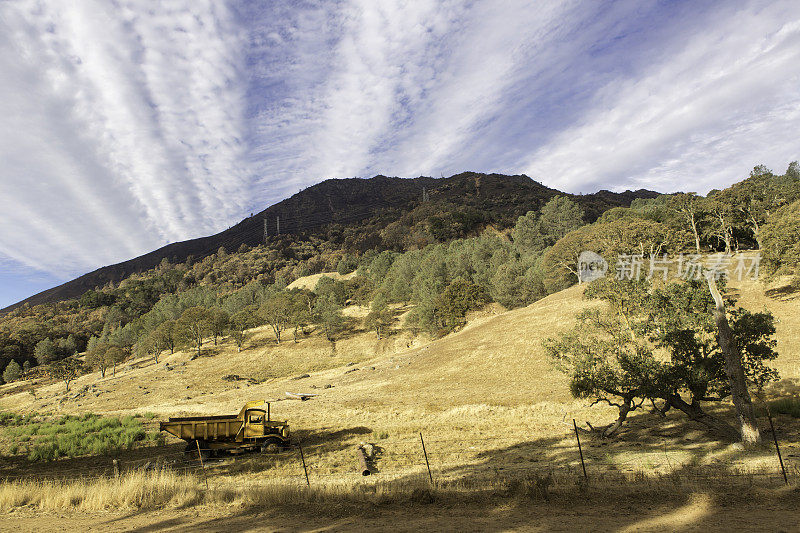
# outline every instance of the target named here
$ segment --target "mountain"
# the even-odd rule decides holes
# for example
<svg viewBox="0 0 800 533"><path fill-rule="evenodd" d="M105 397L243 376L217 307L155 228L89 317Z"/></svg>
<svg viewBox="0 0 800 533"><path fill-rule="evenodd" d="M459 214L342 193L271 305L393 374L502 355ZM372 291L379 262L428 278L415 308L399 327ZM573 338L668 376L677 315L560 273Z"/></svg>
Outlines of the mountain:
<svg viewBox="0 0 800 533"><path fill-rule="evenodd" d="M35 305L75 298L87 291L111 282L116 283L130 275L153 268L166 259L173 263L184 262L190 257L199 259L215 252L221 247L233 252L243 244L253 246L264 242L266 229L268 234L296 235L300 236L318 233L333 224L356 226L376 217L386 220L396 219L426 202L439 206L443 212L457 208L478 210L491 223L500 228L508 227L520 216L531 210L537 210L552 197L558 195L568 196L582 206L590 223L609 208L629 205L635 198L655 198L659 193L646 190L628 191L617 193L604 190L589 195L573 195L549 188L525 175L508 175L467 172L445 178L421 177L410 179L378 175L372 178L329 179L306 189L262 211L215 235L173 243L138 257L116 264L103 267L58 286L39 293L0 311L4 313L26 304Z"/></svg>

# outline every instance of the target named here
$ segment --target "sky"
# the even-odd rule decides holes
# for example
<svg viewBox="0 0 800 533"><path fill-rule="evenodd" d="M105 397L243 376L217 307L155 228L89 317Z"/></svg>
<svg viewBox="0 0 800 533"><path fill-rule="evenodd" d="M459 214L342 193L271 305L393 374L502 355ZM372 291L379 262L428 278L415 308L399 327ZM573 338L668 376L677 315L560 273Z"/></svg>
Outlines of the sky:
<svg viewBox="0 0 800 533"><path fill-rule="evenodd" d="M572 193L647 188L667 193L679 190L703 192L742 180L757 163L781 172L800 155L800 5L797 0L712 1L330 0L313 1L133 0L0 0L0 308L101 266L135 257L168 243L215 233L323 179L383 174L403 177L452 175L466 170L528 175L549 186Z"/></svg>

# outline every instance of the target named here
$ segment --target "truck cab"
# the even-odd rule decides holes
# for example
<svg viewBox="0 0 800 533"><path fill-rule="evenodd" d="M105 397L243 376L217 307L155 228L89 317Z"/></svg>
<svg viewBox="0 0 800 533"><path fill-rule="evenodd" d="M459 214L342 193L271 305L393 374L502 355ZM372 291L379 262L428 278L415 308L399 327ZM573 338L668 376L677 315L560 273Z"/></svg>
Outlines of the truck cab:
<svg viewBox="0 0 800 533"><path fill-rule="evenodd" d="M270 403L262 401L247 402L237 417L242 423L241 442L255 442L261 445L263 451L275 451L287 443L289 439L289 427L286 421L271 420Z"/></svg>
<svg viewBox="0 0 800 533"><path fill-rule="evenodd" d="M243 440L252 439L260 439L274 435L288 440L289 434L288 422L283 421L272 420L268 409L253 407L248 408L246 405L239 417L244 422L242 436Z"/></svg>

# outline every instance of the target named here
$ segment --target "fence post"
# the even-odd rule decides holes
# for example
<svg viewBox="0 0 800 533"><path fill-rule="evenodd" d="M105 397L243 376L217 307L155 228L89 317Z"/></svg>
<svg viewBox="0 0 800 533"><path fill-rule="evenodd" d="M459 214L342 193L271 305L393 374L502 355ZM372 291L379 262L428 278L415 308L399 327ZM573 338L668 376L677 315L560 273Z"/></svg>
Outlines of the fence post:
<svg viewBox="0 0 800 533"><path fill-rule="evenodd" d="M307 483L307 487L308 485L310 488L310 483L306 465L304 458L304 455L301 442L299 440L298 443L298 447L300 452L301 460L305 475Z"/></svg>
<svg viewBox="0 0 800 533"><path fill-rule="evenodd" d="M582 453L582 449L579 437L577 425L574 418L573 421L574 430L579 450L580 457L584 478L588 479L588 478L585 466L584 458Z"/></svg>
<svg viewBox="0 0 800 533"><path fill-rule="evenodd" d="M119 468L119 464L117 459L112 459L114 478L118 478L120 473Z"/></svg>
<svg viewBox="0 0 800 533"><path fill-rule="evenodd" d="M431 484L432 486L433 484L433 480L431 471L427 454L426 450L422 433L420 431L420 437L425 460L427 469L429 476Z"/></svg>
<svg viewBox="0 0 800 533"><path fill-rule="evenodd" d="M197 448L199 461L200 461L204 476L205 483L208 491L209 487L205 468L199 443L199 440L195 440Z"/></svg>
<svg viewBox="0 0 800 533"><path fill-rule="evenodd" d="M771 429L776 450L782 472L784 480L786 485L789 485L788 479L785 468L782 458L779 446L775 429L768 404L765 401L766 410Z"/></svg>

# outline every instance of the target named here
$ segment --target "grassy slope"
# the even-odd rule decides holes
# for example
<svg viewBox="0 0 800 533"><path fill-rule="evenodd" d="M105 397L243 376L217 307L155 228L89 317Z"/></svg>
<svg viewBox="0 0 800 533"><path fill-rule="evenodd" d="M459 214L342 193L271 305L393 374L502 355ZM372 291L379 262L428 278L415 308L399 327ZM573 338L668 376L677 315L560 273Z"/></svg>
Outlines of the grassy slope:
<svg viewBox="0 0 800 533"><path fill-rule="evenodd" d="M733 288L738 290L740 298L739 305L752 311L770 310L777 319L776 329L777 349L780 356L775 362L773 366L778 369L781 375L788 382L784 384L788 393L791 388L789 381L797 383L800 378L800 324L800 298L797 294L781 295L779 290L773 298L766 295L763 283L745 282L740 284L732 284ZM800 389L795 388L793 393L799 393ZM778 282L771 284L781 286Z"/></svg>
<svg viewBox="0 0 800 533"><path fill-rule="evenodd" d="M528 307L507 312L493 307L473 318L464 330L430 343L402 331L380 341L370 332L357 332L337 342L335 352L317 331L293 343L290 333L279 347L274 345L269 327L256 329L246 351L239 353L227 342L209 350L209 355L190 362L187 352L164 357L158 365L144 360L101 380L96 373L76 380L65 402L62 383L38 388L35 399L27 392L0 396L0 410L72 413L90 412L105 413L153 412L160 416L235 413L247 399L279 400L273 406L274 416L289 419L296 434L315 448L315 468L324 473L348 475L352 470L352 446L364 441L379 442L388 452L383 462L387 476L403 474L418 458L402 455L416 453L418 430L427 433L440 474L459 477L469 469L543 460L574 461L570 432L571 419L608 422L614 411L570 398L566 379L547 361L540 341L571 325L577 311L589 304L581 299L581 287L574 287L548 297ZM669 464L694 456L704 461L735 456L735 451L709 440L703 432L674 415L659 423L648 414L636 414L626 437L614 442L589 443L589 461L628 464L633 457L641 468L663 466L667 442L672 455ZM780 319L778 335L781 356L776 365L786 380L775 390L796 391L800 355L794 332L800 330L797 301L768 299L757 284L740 286L743 306L753 309L768 307ZM319 397L306 402L284 401L286 391L319 393ZM221 377L231 374L263 381L257 384L224 381ZM798 426L790 419L781 419L778 426L796 435ZM94 384L94 388L73 399L74 393ZM312 376L297 380L292 378L307 373ZM757 462L768 460L768 450ZM364 310L350 309L355 317Z"/></svg>
<svg viewBox="0 0 800 533"><path fill-rule="evenodd" d="M29 392L11 393L13 385L0 388L0 410L119 414L152 411L159 415L236 413L244 401L256 398L281 399L286 391L318 392L321 396L306 402L280 400L272 405L275 416L290 419L296 437L303 440L314 491L306 493L295 453L273 458L254 454L216 468L210 492L198 479L155 473L147 483L132 475L116 481L76 481L63 485L5 485L0 493L0 507L15 509L14 527L37 529L50 522L52 512L82 528L107 524L106 515L91 514L98 509L115 510L126 530L158 524L195 529L261 525L301 530L313 527L383 530L403 524L410 530L538 528L662 530L679 526L728 531L731 518L746 528L773 530L791 521L794 497L776 477L763 489L754 489L746 477L715 476L731 467L712 462L735 460L776 475L773 452L767 448L748 453L714 441L703 431L674 414L662 421L649 414L635 414L624 437L612 442L583 438L590 486L575 485L577 461L569 419L607 421L614 412L570 398L565 377L553 369L540 346L542 339L570 326L575 313L586 305L577 286L521 309L505 312L493 306L473 317L464 330L430 343L402 331L380 341L370 332L359 332L337 342L335 354L317 331L275 347L269 328L256 329L246 351L238 353L229 341L192 362L186 352L164 357L158 365L140 360L104 379L93 373L78 379L66 401L62 383L38 387L35 400ZM779 358L776 365L786 379L774 392L797 391L800 319L797 301L768 299L757 284L740 286L742 305L752 309L769 308L778 318ZM505 478L529 471L545 471L568 462L572 471L556 470L553 501L537 503ZM436 482L446 481L434 507L407 502L409 492L426 484L417 431L424 431ZM353 449L359 442L374 442L384 449L377 475L363 479L357 472ZM2 471L47 474L109 462L102 457L31 465L5 465ZM797 476L798 423L780 416L776 424L784 442L785 458ZM142 461L183 447L175 442L168 447L131 451L122 461ZM663 477L620 478L614 470L670 473ZM258 384L221 380L228 373L265 380ZM31 502L41 511L22 512L23 502ZM362 316L365 308L348 308L348 316ZM94 388L73 399L75 393L94 384ZM204 506L202 511L181 511L196 505ZM708 466L685 466L691 459ZM142 507L143 512L119 512ZM307 372L309 378L291 379Z"/></svg>

